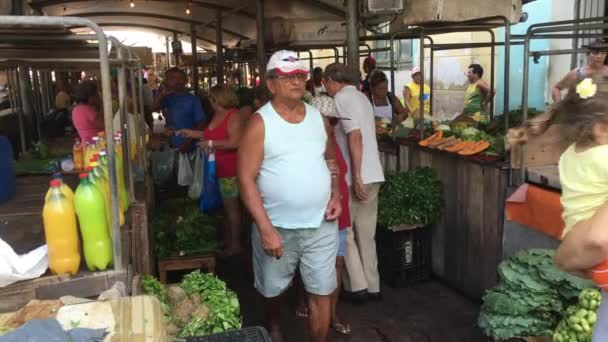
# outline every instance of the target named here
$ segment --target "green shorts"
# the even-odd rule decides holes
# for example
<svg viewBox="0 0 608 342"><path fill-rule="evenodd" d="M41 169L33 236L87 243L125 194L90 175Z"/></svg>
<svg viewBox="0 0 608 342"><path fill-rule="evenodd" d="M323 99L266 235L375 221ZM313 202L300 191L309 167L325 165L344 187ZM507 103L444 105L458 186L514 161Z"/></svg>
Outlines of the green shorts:
<svg viewBox="0 0 608 342"><path fill-rule="evenodd" d="M239 193L237 181L236 177L230 177L228 178L218 178L220 193L223 199L230 199L239 197Z"/></svg>

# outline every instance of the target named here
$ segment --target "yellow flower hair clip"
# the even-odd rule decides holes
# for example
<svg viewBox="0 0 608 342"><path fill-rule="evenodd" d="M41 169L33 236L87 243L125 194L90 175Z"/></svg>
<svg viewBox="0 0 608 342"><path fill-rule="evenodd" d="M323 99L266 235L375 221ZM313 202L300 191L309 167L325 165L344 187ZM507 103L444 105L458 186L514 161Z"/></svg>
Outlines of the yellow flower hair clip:
<svg viewBox="0 0 608 342"><path fill-rule="evenodd" d="M584 80L579 83L576 87L576 91L580 98L585 99L591 98L592 97L596 94L597 90L597 85L593 83L592 79L590 78L585 78Z"/></svg>

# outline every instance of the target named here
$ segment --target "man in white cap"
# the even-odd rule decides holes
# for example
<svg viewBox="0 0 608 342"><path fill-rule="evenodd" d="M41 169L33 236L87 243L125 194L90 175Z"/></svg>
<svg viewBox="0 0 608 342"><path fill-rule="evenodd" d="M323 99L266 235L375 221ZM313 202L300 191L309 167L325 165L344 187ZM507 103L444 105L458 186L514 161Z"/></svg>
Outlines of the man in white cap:
<svg viewBox="0 0 608 342"><path fill-rule="evenodd" d="M300 100L304 94L308 69L295 52L282 50L274 53L267 64L266 84L272 95L271 101L259 109L251 119L242 139L239 150L238 177L242 199L254 219L255 224L252 235L253 262L255 287L266 299L269 328L273 342L283 341L280 325L280 295L288 289L298 266L308 297L310 340L316 342L327 342L330 320L330 296L336 288L335 260L338 247L338 230L336 220L341 212L339 184L335 162L335 149L329 138L333 133L332 128L316 109Z"/></svg>
<svg viewBox="0 0 608 342"><path fill-rule="evenodd" d="M405 86L403 92L403 103L410 115L416 118L420 118L420 99L421 85L424 92L424 113L428 114L430 111L430 94L431 90L429 86L422 81L420 70L418 67L413 67L411 73L412 81Z"/></svg>

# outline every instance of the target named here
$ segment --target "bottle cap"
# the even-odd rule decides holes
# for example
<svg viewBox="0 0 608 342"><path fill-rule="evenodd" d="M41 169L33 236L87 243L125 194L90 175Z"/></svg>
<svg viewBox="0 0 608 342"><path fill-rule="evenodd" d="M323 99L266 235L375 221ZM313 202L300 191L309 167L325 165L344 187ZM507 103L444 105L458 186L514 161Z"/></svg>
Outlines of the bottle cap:
<svg viewBox="0 0 608 342"><path fill-rule="evenodd" d="M97 136L96 136L91 139L95 142L99 141L100 138Z"/></svg>
<svg viewBox="0 0 608 342"><path fill-rule="evenodd" d="M84 179L88 177L88 173L80 173L79 176L80 179Z"/></svg>
<svg viewBox="0 0 608 342"><path fill-rule="evenodd" d="M55 180L50 181L50 186L53 187L59 187L61 186L61 182L59 180L53 179Z"/></svg>
<svg viewBox="0 0 608 342"><path fill-rule="evenodd" d="M106 156L107 154L105 150L103 150L99 152L99 156Z"/></svg>
<svg viewBox="0 0 608 342"><path fill-rule="evenodd" d="M94 167L91 165L87 166L85 169L86 171L90 171L94 170Z"/></svg>

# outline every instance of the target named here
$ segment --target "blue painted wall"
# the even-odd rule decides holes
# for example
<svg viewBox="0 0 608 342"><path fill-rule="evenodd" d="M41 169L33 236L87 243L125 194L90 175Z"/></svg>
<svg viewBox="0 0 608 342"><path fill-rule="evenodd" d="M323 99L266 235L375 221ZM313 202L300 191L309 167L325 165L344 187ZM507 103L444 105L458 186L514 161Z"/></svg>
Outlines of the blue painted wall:
<svg viewBox="0 0 608 342"><path fill-rule="evenodd" d="M545 56L540 59L538 64L534 64L532 58L530 62L530 69L528 103L529 107L540 109L544 108L545 104L545 96L547 87L548 57ZM510 73L509 110L520 108L522 104L523 66L523 46L511 46L510 57ZM552 5L553 0L538 0L527 4L523 6L523 11L528 13L528 20L524 23L520 23L511 27L511 34L525 34L528 27L533 24L543 22L547 22L552 20ZM500 89L504 84L504 64L505 56L503 46L496 49L497 57L496 82L497 92L495 104L495 113L502 113L504 105L504 89ZM549 41L545 40L532 40L531 46L532 51L549 49ZM504 42L504 27L497 30L497 40Z"/></svg>

